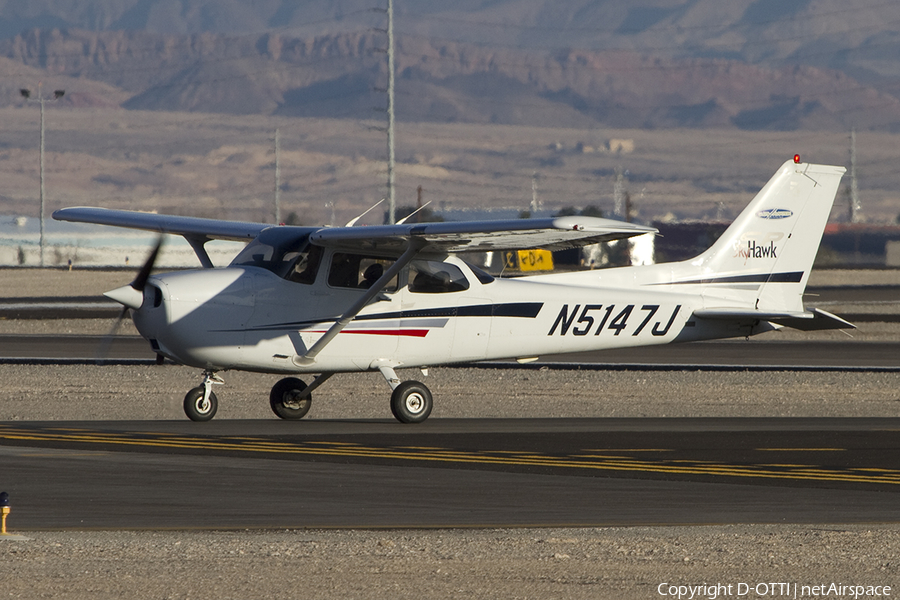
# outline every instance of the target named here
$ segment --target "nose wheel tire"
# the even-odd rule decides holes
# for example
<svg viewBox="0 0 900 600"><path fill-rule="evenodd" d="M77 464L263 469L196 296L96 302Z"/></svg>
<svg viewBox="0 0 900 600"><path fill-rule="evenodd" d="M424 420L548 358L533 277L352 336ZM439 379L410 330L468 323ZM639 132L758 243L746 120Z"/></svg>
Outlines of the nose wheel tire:
<svg viewBox="0 0 900 600"><path fill-rule="evenodd" d="M217 411L218 400L215 394L210 392L208 399L204 402L205 387L199 386L190 390L186 395L184 399L184 410L189 419L193 421L209 421L214 417Z"/></svg>
<svg viewBox="0 0 900 600"><path fill-rule="evenodd" d="M281 380L274 385L270 394L270 405L274 413L282 419L291 420L301 419L309 412L311 405L311 398L308 394L305 398L296 398L308 387L303 381L297 378L289 377Z"/></svg>
<svg viewBox="0 0 900 600"><path fill-rule="evenodd" d="M397 386L392 393L391 402L391 410L397 420L403 423L420 423L426 420L432 411L433 401L431 391L423 384L416 381L405 381Z"/></svg>

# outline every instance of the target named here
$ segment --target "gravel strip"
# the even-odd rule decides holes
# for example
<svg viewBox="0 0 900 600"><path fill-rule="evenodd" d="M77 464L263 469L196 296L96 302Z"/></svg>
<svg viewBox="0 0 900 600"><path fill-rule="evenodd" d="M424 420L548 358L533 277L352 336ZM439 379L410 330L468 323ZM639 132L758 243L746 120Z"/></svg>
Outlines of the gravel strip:
<svg viewBox="0 0 900 600"><path fill-rule="evenodd" d="M0 596L14 598L118 599L123 598L243 600L249 598L284 599L307 598L378 599L471 598L639 599L664 598L670 586L732 585L732 594L717 594L725 598L792 597L791 587L772 594L771 582L802 586L838 584L895 587L899 578L900 527L741 526L514 530L157 532L75 532L41 533L26 542L1 542ZM740 583L753 591L738 595Z"/></svg>
<svg viewBox="0 0 900 600"><path fill-rule="evenodd" d="M433 368L426 379L418 370L400 370L402 379L423 379L436 396L432 418L695 417L894 417L900 415L900 373L832 372L712 372L690 371L657 372L533 369ZM0 420L71 420L184 419L182 403L185 392L199 384L200 374L196 369L166 364L161 366L0 365L0 378L4 383L4 396L0 408ZM339 374L314 393L311 419L362 418L390 418L389 389L379 373ZM220 404L216 419L273 419L267 396L278 376L239 372L224 372L225 385L215 387Z"/></svg>

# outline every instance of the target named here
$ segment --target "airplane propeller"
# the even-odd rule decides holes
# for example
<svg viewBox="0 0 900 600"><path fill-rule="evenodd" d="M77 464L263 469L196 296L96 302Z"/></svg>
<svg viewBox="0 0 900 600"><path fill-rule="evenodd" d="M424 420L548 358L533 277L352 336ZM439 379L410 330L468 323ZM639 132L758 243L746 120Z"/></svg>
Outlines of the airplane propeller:
<svg viewBox="0 0 900 600"><path fill-rule="evenodd" d="M130 284L104 293L105 296L121 304L127 308L139 309L143 302L143 292L162 245L162 237L160 237L152 251L134 279Z"/></svg>
<svg viewBox="0 0 900 600"><path fill-rule="evenodd" d="M107 357L112 341L128 314L129 309L139 309L143 302L143 292L153 268L163 243L163 237L161 234L155 246L131 283L127 285L104 293L103 295L123 305L122 309L109 332L104 338L98 351L97 361L101 361Z"/></svg>

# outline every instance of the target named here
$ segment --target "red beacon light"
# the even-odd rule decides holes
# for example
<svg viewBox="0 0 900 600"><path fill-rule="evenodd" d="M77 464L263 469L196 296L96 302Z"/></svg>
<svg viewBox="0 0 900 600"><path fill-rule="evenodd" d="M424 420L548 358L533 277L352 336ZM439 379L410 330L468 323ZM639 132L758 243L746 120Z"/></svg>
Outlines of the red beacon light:
<svg viewBox="0 0 900 600"><path fill-rule="evenodd" d="M799 154L795 154L793 157L793 161L795 164L799 164L800 162L800 156Z"/></svg>

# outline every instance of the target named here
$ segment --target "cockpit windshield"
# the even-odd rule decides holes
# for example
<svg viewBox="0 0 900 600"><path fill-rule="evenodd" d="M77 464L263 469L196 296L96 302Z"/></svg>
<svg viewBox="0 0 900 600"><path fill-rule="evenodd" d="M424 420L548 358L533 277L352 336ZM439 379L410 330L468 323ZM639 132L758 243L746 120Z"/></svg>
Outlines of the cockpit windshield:
<svg viewBox="0 0 900 600"><path fill-rule="evenodd" d="M252 266L266 269L283 278L288 278L301 283L312 283L321 257L321 249L309 244L310 231L298 230L294 228L282 228L274 227L265 230L242 250L231 262L231 266ZM296 274L296 266L302 262L301 274Z"/></svg>

